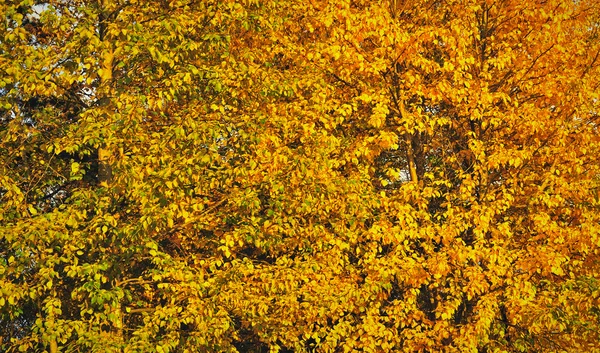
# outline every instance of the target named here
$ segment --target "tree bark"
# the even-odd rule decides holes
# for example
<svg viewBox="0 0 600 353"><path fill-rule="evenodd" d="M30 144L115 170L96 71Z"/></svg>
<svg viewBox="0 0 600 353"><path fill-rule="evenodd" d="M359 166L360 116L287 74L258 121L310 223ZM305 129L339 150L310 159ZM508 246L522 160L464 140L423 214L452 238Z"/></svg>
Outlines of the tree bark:
<svg viewBox="0 0 600 353"><path fill-rule="evenodd" d="M411 181L418 182L418 176L413 147L412 143L412 139L410 134L406 134L407 154L409 167L409 171L411 179Z"/></svg>
<svg viewBox="0 0 600 353"><path fill-rule="evenodd" d="M99 183L109 183L112 179L112 168L110 164L110 152L105 146L98 148L98 180Z"/></svg>

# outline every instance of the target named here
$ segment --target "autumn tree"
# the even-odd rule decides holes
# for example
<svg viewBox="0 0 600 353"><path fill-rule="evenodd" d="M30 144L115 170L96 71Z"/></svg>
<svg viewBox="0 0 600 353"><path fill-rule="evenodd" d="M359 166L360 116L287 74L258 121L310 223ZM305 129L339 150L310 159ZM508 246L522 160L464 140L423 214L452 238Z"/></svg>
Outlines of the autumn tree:
<svg viewBox="0 0 600 353"><path fill-rule="evenodd" d="M1 2L0 65L0 351L185 352L389 352L575 352L600 350L600 165L599 161L600 9L595 1L531 0L427 1L422 0L210 1L25 1Z"/></svg>

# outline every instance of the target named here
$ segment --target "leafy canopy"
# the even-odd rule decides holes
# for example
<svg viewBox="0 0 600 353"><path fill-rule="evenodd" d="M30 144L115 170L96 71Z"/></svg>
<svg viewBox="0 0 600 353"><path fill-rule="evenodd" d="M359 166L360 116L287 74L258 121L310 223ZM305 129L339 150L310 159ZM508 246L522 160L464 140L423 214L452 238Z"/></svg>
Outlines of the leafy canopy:
<svg viewBox="0 0 600 353"><path fill-rule="evenodd" d="M32 351L65 352L392 352L576 352L600 350L600 118L600 9L596 1L472 0L465 1L393 0L331 0L155 1L7 0L0 3L0 197L0 352Z"/></svg>

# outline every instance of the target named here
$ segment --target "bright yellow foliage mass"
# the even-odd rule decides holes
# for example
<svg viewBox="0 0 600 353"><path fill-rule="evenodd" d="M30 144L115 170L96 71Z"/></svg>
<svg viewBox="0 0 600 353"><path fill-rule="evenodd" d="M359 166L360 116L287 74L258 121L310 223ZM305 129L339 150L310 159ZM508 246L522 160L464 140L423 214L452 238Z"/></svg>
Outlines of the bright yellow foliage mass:
<svg viewBox="0 0 600 353"><path fill-rule="evenodd" d="M0 30L0 352L561 352L600 352L600 3L595 0L160 0L2 0Z"/></svg>

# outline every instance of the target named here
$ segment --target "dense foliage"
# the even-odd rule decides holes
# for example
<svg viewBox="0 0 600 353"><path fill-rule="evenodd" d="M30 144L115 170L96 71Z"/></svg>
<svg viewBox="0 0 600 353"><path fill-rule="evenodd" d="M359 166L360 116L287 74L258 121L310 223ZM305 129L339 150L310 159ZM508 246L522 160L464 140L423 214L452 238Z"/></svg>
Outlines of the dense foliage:
<svg viewBox="0 0 600 353"><path fill-rule="evenodd" d="M594 0L385 0L166 0L149 2L137 0L2 0L0 32L0 352L376 352L600 352L600 4Z"/></svg>

